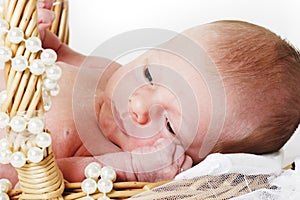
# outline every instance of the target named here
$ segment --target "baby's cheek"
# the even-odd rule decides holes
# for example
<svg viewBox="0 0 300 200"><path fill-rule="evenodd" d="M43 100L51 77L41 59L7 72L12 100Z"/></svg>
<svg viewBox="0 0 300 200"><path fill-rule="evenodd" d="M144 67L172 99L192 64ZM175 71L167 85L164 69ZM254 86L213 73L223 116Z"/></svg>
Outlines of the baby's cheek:
<svg viewBox="0 0 300 200"><path fill-rule="evenodd" d="M110 113L110 109L105 103L101 105L101 108L99 112L98 122L99 126L104 134L109 140L111 135L114 132L115 126L113 122L113 117Z"/></svg>

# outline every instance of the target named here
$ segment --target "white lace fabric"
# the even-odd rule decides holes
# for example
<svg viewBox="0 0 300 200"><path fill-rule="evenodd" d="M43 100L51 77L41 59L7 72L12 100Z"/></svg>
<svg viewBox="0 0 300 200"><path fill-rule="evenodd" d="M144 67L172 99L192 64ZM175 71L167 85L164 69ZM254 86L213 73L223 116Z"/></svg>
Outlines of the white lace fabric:
<svg viewBox="0 0 300 200"><path fill-rule="evenodd" d="M223 200L227 199L238 200L285 200L289 199L294 200L300 199L300 159L295 159L295 170L282 170L282 156L280 152L275 154L260 156L249 154L213 154L207 157L204 161L190 169L178 175L174 181L130 198L136 200L138 199L149 200L195 199L199 200L204 199L214 199Z"/></svg>

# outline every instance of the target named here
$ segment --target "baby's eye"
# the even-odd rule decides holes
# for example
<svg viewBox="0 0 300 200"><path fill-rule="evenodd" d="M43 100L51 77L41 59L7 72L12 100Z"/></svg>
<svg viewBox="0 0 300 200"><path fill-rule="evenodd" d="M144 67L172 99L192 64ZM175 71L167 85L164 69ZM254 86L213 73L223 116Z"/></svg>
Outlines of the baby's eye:
<svg viewBox="0 0 300 200"><path fill-rule="evenodd" d="M144 70L144 74L145 78L149 81L151 85L153 84L152 81L153 80L149 70L147 66L146 66Z"/></svg>
<svg viewBox="0 0 300 200"><path fill-rule="evenodd" d="M174 136L175 134L175 133L168 119L166 117L166 126L169 132L173 134Z"/></svg>

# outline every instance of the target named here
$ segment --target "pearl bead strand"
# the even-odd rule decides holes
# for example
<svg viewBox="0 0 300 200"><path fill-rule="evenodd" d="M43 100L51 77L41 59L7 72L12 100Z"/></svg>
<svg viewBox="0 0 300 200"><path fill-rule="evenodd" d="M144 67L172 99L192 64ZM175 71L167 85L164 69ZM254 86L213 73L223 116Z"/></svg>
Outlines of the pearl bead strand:
<svg viewBox="0 0 300 200"><path fill-rule="evenodd" d="M55 64L57 59L57 55L55 51L51 49L43 49L41 40L37 37L32 36L25 39L25 34L20 28L14 27L9 27L9 23L3 19L0 19L0 37L3 37L6 33L6 37L9 42L15 44L19 44L23 42L27 51L33 53L41 52L39 59L34 59L29 62L25 56L19 55L13 56L12 50L9 48L4 46L0 46L0 68L4 66L6 62L11 62L11 68L18 72L22 72L28 69L33 75L42 76L43 83L42 86L42 92L44 107L44 111L49 111L52 105L51 98L52 96L56 96L60 93L60 88L57 82L60 78L62 74L61 68ZM6 138L0 139L0 164L11 164L17 168L23 167L27 161L37 163L43 159L45 149L50 146L52 142L50 134L44 132L45 126L43 120L37 116L29 119L24 115L17 115L11 118L9 116L7 112L0 112L0 129L5 129L10 130L16 133L25 134L35 138L36 145L24 151L12 151L13 147ZM0 107L7 102L8 92L5 90L0 92Z"/></svg>
<svg viewBox="0 0 300 200"><path fill-rule="evenodd" d="M26 155L22 152L11 152L12 146L8 140L4 138L0 140L0 164L11 164L17 168L23 167L26 163L28 161L35 163L40 162L43 158L44 153L45 149L51 145L52 141L50 134L44 132L45 125L42 119L38 117L34 117L30 119L26 120L25 116L18 115L13 117L10 121L8 114L4 113L5 112L0 112L0 128L11 128L14 132L21 133L26 132L35 137L35 142L37 146L29 148Z"/></svg>
<svg viewBox="0 0 300 200"><path fill-rule="evenodd" d="M0 179L0 200L8 200L10 199L7 193L12 189L12 185L10 181L7 179Z"/></svg>
<svg viewBox="0 0 300 200"><path fill-rule="evenodd" d="M107 166L105 166L101 168L100 164L96 162L91 162L85 169L85 174L86 178L82 183L81 187L83 192L87 194L88 195L81 199L88 200L93 200L93 198L89 195L94 193L98 190L98 191L103 193L103 196L98 198L98 200L107 200L111 199L105 195L113 190L113 183L116 179L116 172L111 167Z"/></svg>
<svg viewBox="0 0 300 200"><path fill-rule="evenodd" d="M37 146L29 148L27 152L27 155L20 151L12 152L11 149L9 142L6 138L2 138L0 141L0 164L9 164L9 163L16 168L18 168L23 167L26 163L28 161L34 163L38 163L42 161L45 149L51 145L51 137L48 133L42 132L37 134L36 138L35 138Z"/></svg>
<svg viewBox="0 0 300 200"><path fill-rule="evenodd" d="M4 66L5 63L10 61L12 67L15 71L22 72L29 69L31 73L38 76L42 74L43 80L43 91L44 110L49 111L52 105L51 100L49 97L53 96L57 96L60 90L58 82L62 74L61 68L55 64L57 59L57 55L55 51L51 49L43 49L41 40L37 37L30 37L24 40L24 35L23 31L19 28L15 27L9 28L9 24L4 20L0 18L0 38L7 33L7 40L14 44L25 43L25 48L31 53L36 53L41 51L40 59L34 59L29 63L25 57L20 55L16 55L15 57L12 57L12 51L8 48L4 46L0 47L0 66ZM3 98L6 96L0 94L0 105L3 104L6 98Z"/></svg>

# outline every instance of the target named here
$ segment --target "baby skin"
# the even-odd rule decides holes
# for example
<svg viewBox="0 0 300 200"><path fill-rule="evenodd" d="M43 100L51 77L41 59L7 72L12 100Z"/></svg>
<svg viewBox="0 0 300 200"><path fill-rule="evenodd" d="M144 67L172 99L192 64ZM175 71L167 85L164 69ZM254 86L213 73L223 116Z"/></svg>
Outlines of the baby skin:
<svg viewBox="0 0 300 200"><path fill-rule="evenodd" d="M180 35L165 43L159 48L150 50L133 61L123 66L100 57L87 57L75 52L65 45L60 43L49 31L41 29L44 47L54 49L58 54L58 65L62 67L63 76L60 81L61 93L53 101L53 107L47 115L47 127L52 133L54 150L58 164L67 180L72 181L82 181L84 166L93 161L112 166L117 170L119 180L157 181L171 179L181 171L189 168L198 163L210 153L223 152L269 153L280 149L293 133L300 121L299 85L300 75L299 53L276 35L265 29L249 23L236 21L220 21L195 27L182 33L201 49L199 55L211 69L204 66L193 67L191 63L176 54L161 50L170 49L174 46L184 49L184 45L180 47ZM94 112L88 116L95 118L100 129L97 135L91 138L85 135L95 134L79 105L85 105L87 101L77 101L76 94L85 92L78 87L78 76L83 74L87 81L97 70L102 76L94 93L95 98L89 100ZM4 177L7 172L14 173L13 169L8 166L0 166L0 176ZM221 86L219 90L208 88L208 80L212 80ZM215 106L212 96L220 97ZM188 98L189 92L193 94L194 102ZM201 74L197 67L205 69ZM215 107L227 109L215 111ZM220 128L211 128L211 123ZM186 82L189 88L183 87ZM82 71L82 65L87 69ZM290 81L286 85L283 81ZM82 116L77 115L81 112Z"/></svg>

